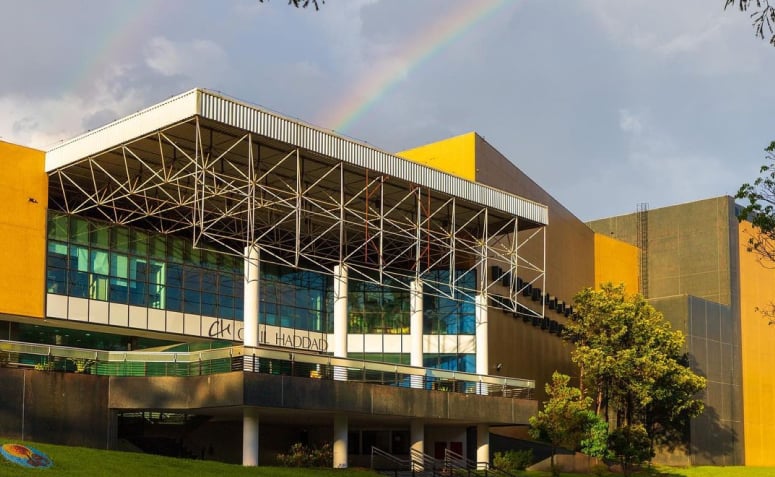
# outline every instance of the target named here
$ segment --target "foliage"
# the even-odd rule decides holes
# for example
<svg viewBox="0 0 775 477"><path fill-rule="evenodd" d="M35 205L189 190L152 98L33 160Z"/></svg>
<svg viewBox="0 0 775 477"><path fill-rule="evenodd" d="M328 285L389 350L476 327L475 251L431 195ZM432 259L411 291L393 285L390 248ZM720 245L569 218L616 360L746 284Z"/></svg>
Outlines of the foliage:
<svg viewBox="0 0 775 477"><path fill-rule="evenodd" d="M738 191L735 198L744 199L747 203L738 214L739 220L748 220L760 233L749 238L749 251L755 253L768 264L775 265L775 140L765 150L767 159L770 163L760 166L760 175L752 184L748 183L743 184Z"/></svg>
<svg viewBox="0 0 775 477"><path fill-rule="evenodd" d="M297 8L306 8L310 5L314 6L315 10L319 10L321 4L325 4L325 0L288 0L288 5L292 5ZM264 0L259 0L260 3L264 3Z"/></svg>
<svg viewBox="0 0 775 477"><path fill-rule="evenodd" d="M756 36L764 40L765 27L771 36L769 42L773 46L775 46L775 8L769 4L769 0L725 0L725 9L731 6L737 5L740 11L747 12L751 9L752 13L750 15ZM756 9L750 8L755 4Z"/></svg>
<svg viewBox="0 0 775 477"><path fill-rule="evenodd" d="M591 474L600 477L608 475L611 473L607 465L606 465L602 463L599 463L592 466L591 465L590 472Z"/></svg>
<svg viewBox="0 0 775 477"><path fill-rule="evenodd" d="M682 441L690 418L699 415L703 409L703 403L694 397L705 387L705 379L691 372L684 349L684 335L679 331L674 331L664 317L639 295L626 295L624 285L602 284L600 290L584 289L576 295L574 309L579 312L567 324L564 336L576 345L570 357L580 367L582 391L593 399L595 412L607 423L612 422L615 428L629 428L636 425L643 425L649 438L644 452L652 453L655 445L673 446ZM587 447L605 456L601 443L602 427L593 441L586 442Z"/></svg>
<svg viewBox="0 0 775 477"><path fill-rule="evenodd" d="M549 442L552 448L551 465L553 475L558 475L558 471L555 465L554 456L558 447L563 447L574 450L579 450L582 441L587 437L589 430L599 420L591 408L592 399L584 397L579 389L568 385L571 377L554 371L551 383L547 383L546 390L549 400L544 403L544 408L535 416L530 417L529 421L530 425L529 433L533 438Z"/></svg>
<svg viewBox="0 0 775 477"><path fill-rule="evenodd" d="M332 467L333 463L333 452L332 447L328 442L319 448L309 447L301 443L294 443L286 454L281 453L277 455L277 460L280 465L287 467Z"/></svg>
<svg viewBox="0 0 775 477"><path fill-rule="evenodd" d="M523 450L511 450L504 452L495 452L493 459L493 464L495 468L509 472L520 471L524 470L533 463L533 449L525 449Z"/></svg>
<svg viewBox="0 0 775 477"><path fill-rule="evenodd" d="M581 442L581 450L584 454L604 460L614 458L610 452L608 446L608 440L609 434L608 423L602 419L598 418L590 427L586 436Z"/></svg>
<svg viewBox="0 0 775 477"><path fill-rule="evenodd" d="M635 466L639 466L653 457L653 452L650 447L650 438L644 426L640 424L633 424L614 429L609 435L609 448L617 457L625 475L629 476Z"/></svg>

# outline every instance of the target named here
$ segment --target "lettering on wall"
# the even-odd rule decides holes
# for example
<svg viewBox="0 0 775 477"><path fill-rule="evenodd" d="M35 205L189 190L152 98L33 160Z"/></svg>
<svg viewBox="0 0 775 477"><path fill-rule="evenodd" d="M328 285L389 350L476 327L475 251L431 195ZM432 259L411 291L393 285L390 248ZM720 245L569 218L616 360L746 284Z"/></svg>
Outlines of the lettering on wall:
<svg viewBox="0 0 775 477"><path fill-rule="evenodd" d="M213 338L231 337L231 322L226 323L226 321L222 320L215 320L210 326L208 332L208 337Z"/></svg>
<svg viewBox="0 0 775 477"><path fill-rule="evenodd" d="M274 342L269 343L267 339L267 334L266 330L259 331L259 343L264 344L270 344L278 346L324 352L328 352L328 342L324 337L316 338L289 333L277 332L274 335ZM217 320L212 322L206 335L210 338L234 339L236 341L243 341L244 326L234 327L235 333L232 333L232 328L233 322L229 320Z"/></svg>
<svg viewBox="0 0 775 477"><path fill-rule="evenodd" d="M328 344L325 338L314 339L307 336L302 336L282 333L278 332L276 335L276 345L287 347L299 348L324 352L328 350Z"/></svg>

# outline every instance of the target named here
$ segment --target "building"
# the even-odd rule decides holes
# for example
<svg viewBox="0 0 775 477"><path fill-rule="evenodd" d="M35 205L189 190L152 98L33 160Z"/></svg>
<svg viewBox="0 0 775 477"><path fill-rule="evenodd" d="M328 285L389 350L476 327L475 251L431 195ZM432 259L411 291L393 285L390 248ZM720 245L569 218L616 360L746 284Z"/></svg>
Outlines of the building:
<svg viewBox="0 0 775 477"><path fill-rule="evenodd" d="M42 152L0 141L0 200L0 239L5 266L0 273L0 382L9 398L0 403L0 436L100 447L134 449L256 465L272 462L293 443L333 443L334 466L367 465L374 447L401 457L461 455L475 462L490 461L490 436L524 437L527 421L544 398L544 384L556 369L573 375L568 346L559 337L577 291L606 281L625 282L632 291L640 288L689 337L688 350L711 382L705 399L712 412L693 423L688 456L674 456L675 462L765 464L772 386L762 367L768 348L760 321L748 306L767 298L771 277L739 249L746 247L729 198L656 210L584 224L475 132L393 154L209 91L195 89ZM709 251L716 260L707 272Z"/></svg>
<svg viewBox="0 0 775 477"><path fill-rule="evenodd" d="M7 261L3 314L4 387L14 396L2 408L5 435L102 447L123 446L254 464L271 461L294 442L333 442L335 467L368 459L375 444L393 454L453 451L480 462L489 460L489 426L524 425L536 408L534 379L504 371L491 349L490 309L501 313L496 319L544 324L543 303L522 289L545 287L543 242L547 206L407 160L205 90L193 90L43 152L3 143L7 203L4 219ZM538 327L548 339L559 344L557 322ZM74 373L37 373L23 367L32 364L43 370L66 369ZM95 402L87 416L82 408L85 395ZM65 395L68 403L45 397ZM524 255L522 245L538 252Z"/></svg>
<svg viewBox="0 0 775 477"><path fill-rule="evenodd" d="M707 411L692 421L690 433L691 453L676 462L694 465L775 465L770 448L771 439L767 433L775 424L773 377L767 368L772 358L773 329L756 309L771 304L775 274L756 260L756 256L747 250L751 230L750 223L737 221L738 207L730 196L710 199L651 210L644 209L632 214L593 221L588 225L598 233L632 244L641 250L642 270L641 292L678 329L684 332L688 351L694 370L707 378L708 385L703 397Z"/></svg>

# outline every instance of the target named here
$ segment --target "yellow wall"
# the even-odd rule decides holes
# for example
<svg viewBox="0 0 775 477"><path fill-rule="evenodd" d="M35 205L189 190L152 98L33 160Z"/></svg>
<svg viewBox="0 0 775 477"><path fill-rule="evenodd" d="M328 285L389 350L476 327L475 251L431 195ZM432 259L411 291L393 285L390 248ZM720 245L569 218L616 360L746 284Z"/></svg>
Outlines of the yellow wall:
<svg viewBox="0 0 775 477"><path fill-rule="evenodd" d="M472 132L397 153L401 157L457 176L472 181L476 180L475 140L476 134Z"/></svg>
<svg viewBox="0 0 775 477"><path fill-rule="evenodd" d="M599 287L601 283L611 282L615 284L624 283L627 293L635 293L639 291L639 249L630 244L595 232L594 240L595 272L595 288Z"/></svg>
<svg viewBox="0 0 775 477"><path fill-rule="evenodd" d="M741 331L744 436L745 450L745 464L751 466L775 466L775 453L773 449L775 425L775 373L772 368L775 363L775 325L768 325L768 320L756 311L756 307L766 308L775 301L773 295L775 288L775 269L763 267L756 259L756 255L746 250L751 231L751 223L742 222L739 230Z"/></svg>
<svg viewBox="0 0 775 477"><path fill-rule="evenodd" d="M47 176L44 171L44 152L0 141L0 265L0 313L43 318L44 314L45 265L46 247Z"/></svg>

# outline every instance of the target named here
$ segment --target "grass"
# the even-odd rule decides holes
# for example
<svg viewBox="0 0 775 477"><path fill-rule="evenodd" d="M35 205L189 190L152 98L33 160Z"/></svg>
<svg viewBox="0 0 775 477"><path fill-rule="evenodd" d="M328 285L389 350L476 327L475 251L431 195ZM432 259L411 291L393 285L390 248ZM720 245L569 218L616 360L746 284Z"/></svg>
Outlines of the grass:
<svg viewBox="0 0 775 477"><path fill-rule="evenodd" d="M301 476L324 477L374 477L379 474L363 469L308 469L273 467L256 467L248 468L237 465L208 461L172 458L145 454L103 450L0 439L0 445L9 442L27 444L47 454L55 463L50 469L31 469L22 467L12 463L0 456L0 477L17 476L53 477L64 476L95 477L132 475L140 477L172 476L203 477L239 477L243 476L262 477L294 477Z"/></svg>
<svg viewBox="0 0 775 477"><path fill-rule="evenodd" d="M374 477L379 475L367 469L307 469L272 467L257 467L247 468L237 465L208 461L171 458L145 454L102 450L37 443L29 443L0 439L0 443L16 442L29 445L47 454L54 462L53 468L45 469L27 469L11 463L0 456L0 477L11 476L36 476L53 477L66 476L93 477L133 475L143 477L168 476L207 477L242 476L265 477L294 477L301 476L324 477ZM706 467L680 468L659 467L638 473L637 477L769 477L775 475L775 468L769 467ZM523 472L518 474L522 477L548 477L548 472ZM561 473L562 477L577 477L584 474Z"/></svg>

